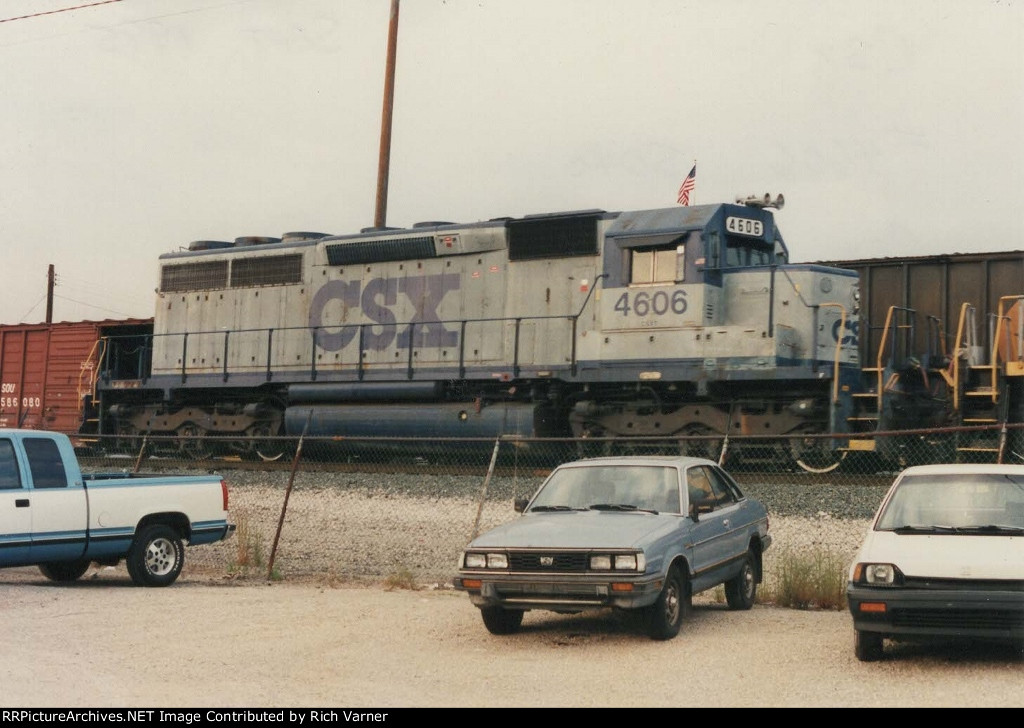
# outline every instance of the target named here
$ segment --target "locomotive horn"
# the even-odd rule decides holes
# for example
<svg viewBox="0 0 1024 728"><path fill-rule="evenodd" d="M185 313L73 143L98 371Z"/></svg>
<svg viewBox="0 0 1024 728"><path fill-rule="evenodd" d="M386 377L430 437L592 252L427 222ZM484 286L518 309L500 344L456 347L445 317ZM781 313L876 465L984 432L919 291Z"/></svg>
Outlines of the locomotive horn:
<svg viewBox="0 0 1024 728"><path fill-rule="evenodd" d="M742 204L746 206L758 208L774 208L781 209L784 204L784 198L780 193L773 201L769 192L762 196L752 195L745 198L739 197L736 200L737 204Z"/></svg>

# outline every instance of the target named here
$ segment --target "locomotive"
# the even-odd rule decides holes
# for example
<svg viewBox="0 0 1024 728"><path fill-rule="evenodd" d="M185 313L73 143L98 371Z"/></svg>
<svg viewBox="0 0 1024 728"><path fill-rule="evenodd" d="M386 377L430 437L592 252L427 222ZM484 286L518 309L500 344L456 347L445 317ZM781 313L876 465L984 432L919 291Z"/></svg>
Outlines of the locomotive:
<svg viewBox="0 0 1024 728"><path fill-rule="evenodd" d="M774 215L784 201L766 194L718 204L616 212L585 210L465 223L430 221L403 228L368 228L346 235L300 232L230 241L200 240L161 256L152 323L108 324L80 371L91 375L91 387L79 387L83 435L111 435L135 445L145 435L173 435L184 454L201 459L217 448L271 461L283 456L289 435L372 437L491 440L498 436L527 445L531 438L568 438L597 447L656 439L675 443L682 452L715 457L725 449L736 457L786 459L811 472L830 472L852 451L897 456L908 438L874 438L876 432L1024 421L1024 296L1002 296L988 344L977 336L974 307L964 304L952 336L931 316L919 331L912 308L890 305L883 325L862 328L860 276L855 269L822 263L792 263ZM960 453L995 451L988 432L940 442ZM17 420L27 427L33 425L31 404ZM7 398L0 400L0 423L7 414ZM868 342L871 361L860 360Z"/></svg>
<svg viewBox="0 0 1024 728"><path fill-rule="evenodd" d="M287 233L279 238L239 238L234 241L195 241L185 250L161 255L152 337L110 338L109 361L97 385L100 431L128 437L175 433L203 454L205 435L234 437L266 460L280 456L277 434L364 436L641 438L680 437L691 451L706 452L719 436L750 434L787 438L793 459L810 468L825 467L836 461L835 443L805 436L846 431L860 372L857 343L858 278L853 271L813 264L792 264L774 215L783 198L767 196L720 204L618 212L587 210L458 224L440 221L418 223L409 228L366 228L355 234ZM134 362L124 351L145 352Z"/></svg>

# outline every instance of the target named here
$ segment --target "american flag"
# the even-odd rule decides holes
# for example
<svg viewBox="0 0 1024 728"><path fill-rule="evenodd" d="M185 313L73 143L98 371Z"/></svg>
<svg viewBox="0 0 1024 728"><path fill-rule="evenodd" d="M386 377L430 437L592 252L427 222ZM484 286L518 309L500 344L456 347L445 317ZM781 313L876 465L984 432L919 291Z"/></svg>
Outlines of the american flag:
<svg viewBox="0 0 1024 728"><path fill-rule="evenodd" d="M695 185L696 166L695 164L680 186L677 199L678 203L685 206L689 205L690 194L693 190Z"/></svg>

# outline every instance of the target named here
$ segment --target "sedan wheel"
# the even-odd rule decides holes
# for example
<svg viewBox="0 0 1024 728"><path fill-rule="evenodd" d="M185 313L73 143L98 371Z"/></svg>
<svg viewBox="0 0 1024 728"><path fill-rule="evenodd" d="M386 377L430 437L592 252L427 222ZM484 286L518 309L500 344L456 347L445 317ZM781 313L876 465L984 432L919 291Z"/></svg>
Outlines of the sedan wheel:
<svg viewBox="0 0 1024 728"><path fill-rule="evenodd" d="M692 602L689 583L677 567L673 567L669 572L662 590L654 604L647 607L646 618L647 633L652 639L663 640L674 638L680 630L684 617L689 615Z"/></svg>
<svg viewBox="0 0 1024 728"><path fill-rule="evenodd" d="M754 605L756 598L757 583L753 555L748 551L744 559L743 566L737 576L725 583L725 592L727 603L730 609L737 610L748 610Z"/></svg>
<svg viewBox="0 0 1024 728"><path fill-rule="evenodd" d="M877 633L857 630L855 632L855 655L861 661L876 661L882 658L884 650L883 645L883 636Z"/></svg>

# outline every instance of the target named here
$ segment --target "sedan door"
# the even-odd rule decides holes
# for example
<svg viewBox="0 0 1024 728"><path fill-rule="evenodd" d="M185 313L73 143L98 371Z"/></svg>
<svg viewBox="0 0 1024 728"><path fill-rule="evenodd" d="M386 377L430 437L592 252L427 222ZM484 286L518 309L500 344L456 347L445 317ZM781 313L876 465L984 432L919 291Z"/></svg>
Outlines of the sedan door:
<svg viewBox="0 0 1024 728"><path fill-rule="evenodd" d="M706 465L688 467L686 474L691 537L694 590L698 591L722 582L721 573L728 568L735 553L735 538L730 516L734 514L736 508L721 507L717 500L713 477ZM695 506L712 507L711 512L696 512Z"/></svg>

